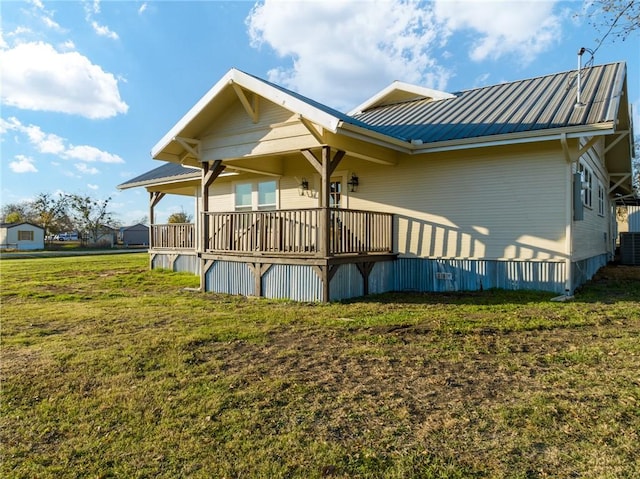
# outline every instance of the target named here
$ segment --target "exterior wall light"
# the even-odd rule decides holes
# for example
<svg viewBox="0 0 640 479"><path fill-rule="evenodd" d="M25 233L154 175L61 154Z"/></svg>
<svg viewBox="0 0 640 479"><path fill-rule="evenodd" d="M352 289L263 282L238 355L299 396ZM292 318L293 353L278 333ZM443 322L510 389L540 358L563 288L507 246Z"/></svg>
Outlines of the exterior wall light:
<svg viewBox="0 0 640 479"><path fill-rule="evenodd" d="M300 196L302 196L306 193L305 192L309 190L309 183L307 179L303 177L301 180L299 187L299 192Z"/></svg>
<svg viewBox="0 0 640 479"><path fill-rule="evenodd" d="M352 192L357 192L357 189L359 185L359 180L358 176L354 173L352 173L351 178L347 183L349 186L349 191Z"/></svg>

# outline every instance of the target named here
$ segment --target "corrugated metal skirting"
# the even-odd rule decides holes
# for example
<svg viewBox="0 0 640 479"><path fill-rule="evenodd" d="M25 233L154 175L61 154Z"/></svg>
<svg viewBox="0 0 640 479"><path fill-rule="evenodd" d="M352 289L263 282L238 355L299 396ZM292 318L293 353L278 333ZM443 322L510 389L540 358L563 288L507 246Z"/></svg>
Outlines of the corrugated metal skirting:
<svg viewBox="0 0 640 479"><path fill-rule="evenodd" d="M200 259L194 254L179 254L172 263L172 255L168 254L155 254L151 266L152 269L168 269L177 272L188 272L196 275L200 275Z"/></svg>
<svg viewBox="0 0 640 479"><path fill-rule="evenodd" d="M607 253L579 261L573 263L573 282L575 288L583 284L594 276L598 270L607 264L610 256Z"/></svg>
<svg viewBox="0 0 640 479"><path fill-rule="evenodd" d="M171 263L169 255L161 254L156 254L153 258L151 264L151 269L170 269Z"/></svg>
<svg viewBox="0 0 640 479"><path fill-rule="evenodd" d="M384 262L379 262L374 265L369 277L369 294L379 294L393 291L396 289L395 284L395 279L396 261L386 261Z"/></svg>
<svg viewBox="0 0 640 479"><path fill-rule="evenodd" d="M262 282L263 296L274 299L290 299L296 301L308 301L313 302L322 300L322 284L319 277L311 266L297 265L281 265L277 264L271 266L267 272L262 276Z"/></svg>
<svg viewBox="0 0 640 479"><path fill-rule="evenodd" d="M187 272L192 273L196 275L200 275L200 259L194 254L191 255L187 254L180 254L176 259L174 263L174 271L179 272Z"/></svg>
<svg viewBox="0 0 640 479"><path fill-rule="evenodd" d="M236 295L251 296L255 295L255 282L253 273L247 264L239 262L227 261L215 261L205 275L205 290L212 292L232 294Z"/></svg>
<svg viewBox="0 0 640 479"><path fill-rule="evenodd" d="M346 264L340 266L330 282L330 301L336 301L363 296L364 294L364 284L362 276L360 272L355 264Z"/></svg>
<svg viewBox="0 0 640 479"><path fill-rule="evenodd" d="M521 289L538 290L562 293L565 288L565 262L531 262L480 260L468 260L446 259L435 260L416 258L401 258L396 261L395 289L401 291L439 292L454 291L469 291L496 288L516 290Z"/></svg>

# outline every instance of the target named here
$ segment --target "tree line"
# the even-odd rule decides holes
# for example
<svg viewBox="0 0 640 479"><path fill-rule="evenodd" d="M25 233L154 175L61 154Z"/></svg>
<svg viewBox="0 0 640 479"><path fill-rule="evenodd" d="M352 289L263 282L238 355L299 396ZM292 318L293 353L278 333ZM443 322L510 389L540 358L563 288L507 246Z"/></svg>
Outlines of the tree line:
<svg viewBox="0 0 640 479"><path fill-rule="evenodd" d="M45 238L64 232L78 232L80 237L96 242L106 230L120 228L123 224L109 208L112 197L101 200L87 195L39 193L33 200L7 204L0 207L0 219L2 223L17 223L26 222L41 226L44 230ZM189 223L192 219L191 215L182 211L171 214L168 218L168 223ZM146 216L132 222L132 224L149 224Z"/></svg>
<svg viewBox="0 0 640 479"><path fill-rule="evenodd" d="M111 197L101 200L87 195L39 193L33 200L3 205L0 209L0 215L3 223L14 223L27 222L43 227L46 238L59 233L75 231L79 233L81 237L96 241L105 229L120 227L121 223L113 212L108 209Z"/></svg>

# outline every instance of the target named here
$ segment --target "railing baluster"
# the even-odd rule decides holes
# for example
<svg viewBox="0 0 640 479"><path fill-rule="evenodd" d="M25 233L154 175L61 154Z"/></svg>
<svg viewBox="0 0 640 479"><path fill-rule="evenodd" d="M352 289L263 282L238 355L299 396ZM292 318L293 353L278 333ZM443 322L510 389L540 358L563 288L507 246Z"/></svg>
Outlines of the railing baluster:
<svg viewBox="0 0 640 479"><path fill-rule="evenodd" d="M204 240L205 250L235 253L244 253L265 252L277 254L315 254L319 252L319 246L322 240L319 236L320 208L306 209L219 213L208 212L203 214L203 221L208 222L210 237ZM386 213L332 208L329 212L330 218L330 230L326 232L330 237L331 255L392 251L392 214ZM195 248L194 226L187 224L182 225L153 225L154 248Z"/></svg>

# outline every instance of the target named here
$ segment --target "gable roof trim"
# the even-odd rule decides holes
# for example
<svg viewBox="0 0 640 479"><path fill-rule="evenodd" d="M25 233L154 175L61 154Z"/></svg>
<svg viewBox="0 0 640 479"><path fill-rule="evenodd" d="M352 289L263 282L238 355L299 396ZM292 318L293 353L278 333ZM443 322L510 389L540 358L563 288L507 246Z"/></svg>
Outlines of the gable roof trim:
<svg viewBox="0 0 640 479"><path fill-rule="evenodd" d="M356 115L374 107L389 105L395 103L401 103L404 101L413 101L417 99L430 99L433 101L454 98L454 94L403 82L397 80L347 113L349 116ZM398 100L385 102L385 99L398 92L414 95L413 100Z"/></svg>
<svg viewBox="0 0 640 479"><path fill-rule="evenodd" d="M234 84L252 92L284 108L310 120L323 128L335 133L341 121L358 122L358 120L350 118L346 115L271 83L236 69L232 68L171 128L151 150L151 156L156 159L165 148L179 137L183 131L200 113L210 103L227 87Z"/></svg>

